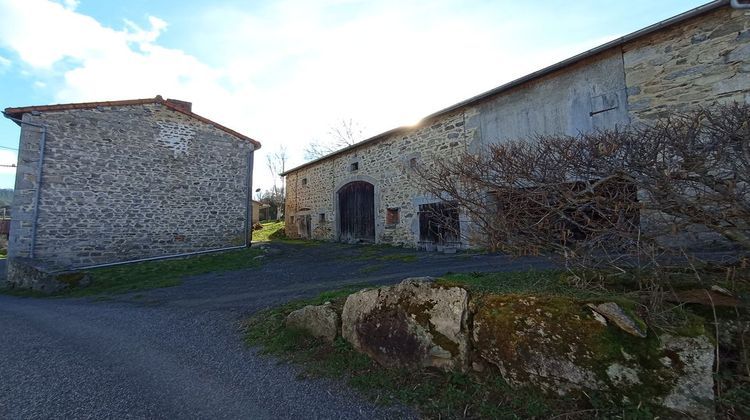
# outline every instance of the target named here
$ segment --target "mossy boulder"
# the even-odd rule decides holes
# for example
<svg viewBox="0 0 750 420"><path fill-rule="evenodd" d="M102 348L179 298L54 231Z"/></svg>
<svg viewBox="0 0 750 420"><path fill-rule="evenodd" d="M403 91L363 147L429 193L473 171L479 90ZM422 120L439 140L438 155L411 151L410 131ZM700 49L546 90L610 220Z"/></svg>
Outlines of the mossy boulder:
<svg viewBox="0 0 750 420"><path fill-rule="evenodd" d="M348 297L342 312L342 336L361 352L367 354L382 365L390 367L417 368L430 366L448 370L466 370L469 335L467 327L468 313L468 292L463 288L438 286L432 283L432 278L408 278L398 285L357 292Z"/></svg>
<svg viewBox="0 0 750 420"><path fill-rule="evenodd" d="M688 337L656 336L652 331L644 338L631 335L611 324L602 323L584 303L565 297L542 297L510 294L506 295L486 295L476 301L473 319L472 339L476 355L498 368L505 380L513 386L534 386L546 392L561 395L584 392L596 394L616 404L648 404L687 414L697 418L711 418L713 411L713 377L711 373L714 357L714 346L705 336Z"/></svg>

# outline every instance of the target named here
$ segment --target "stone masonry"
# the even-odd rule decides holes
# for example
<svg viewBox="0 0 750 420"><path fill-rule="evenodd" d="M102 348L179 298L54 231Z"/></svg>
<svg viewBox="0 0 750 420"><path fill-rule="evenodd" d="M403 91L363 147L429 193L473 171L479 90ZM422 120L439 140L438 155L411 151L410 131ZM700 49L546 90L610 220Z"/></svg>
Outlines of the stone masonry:
<svg viewBox="0 0 750 420"><path fill-rule="evenodd" d="M24 113L23 121L46 125L47 131L41 186L36 178L41 130L28 124L22 126L9 249L9 258L30 258L35 188L41 187L33 258L64 269L106 263L208 250L244 244L246 209L251 186L247 183L254 147L253 143L233 135L207 122L155 102L145 104Z"/></svg>
<svg viewBox="0 0 750 420"><path fill-rule="evenodd" d="M457 152L464 152L476 134L476 129L467 129L465 120L471 116L471 110L463 110L416 129L395 133L369 147L334 156L308 168L287 175L286 181L287 189L286 216L287 236L299 236L302 217L311 213L312 229L312 239L335 240L335 221L337 216L334 195L344 184L362 179L375 185L375 205L376 241L397 244L414 244L414 232L418 227L418 205L438 201L433 197L429 197L420 192L418 177L411 165L416 164L427 170L433 165L436 157L449 158ZM400 222L386 226L385 216L388 208L398 210ZM355 172L350 169L353 162L358 162L358 168ZM320 214L325 214L325 221L321 222Z"/></svg>
<svg viewBox="0 0 750 420"><path fill-rule="evenodd" d="M628 106L633 120L645 120L656 118L667 109L685 110L697 106L731 102L750 102L750 13L746 10L736 10L726 6L713 12L634 41L623 47L623 58L628 89Z"/></svg>
<svg viewBox="0 0 750 420"><path fill-rule="evenodd" d="M375 242L414 247L419 241L419 205L441 200L427 195L420 187L418 177L410 167L412 159L428 171L436 159L449 159L458 152L479 150L482 145L511 138L524 138L539 134L573 134L594 129L611 129L623 124L647 121L667 109L685 110L691 107L733 101L750 102L750 17L745 11L735 10L724 4L709 11L618 44L539 76L532 77L512 86L434 114L415 126L395 129L364 141L359 145L287 171L286 234L293 237L307 237L303 222L310 220L312 239L337 240L337 191L350 181L366 181L374 185L375 205ZM462 217L460 222L463 246L472 245L470 223ZM388 208L398 212L398 223L386 224ZM648 223L649 217L645 214L641 222Z"/></svg>

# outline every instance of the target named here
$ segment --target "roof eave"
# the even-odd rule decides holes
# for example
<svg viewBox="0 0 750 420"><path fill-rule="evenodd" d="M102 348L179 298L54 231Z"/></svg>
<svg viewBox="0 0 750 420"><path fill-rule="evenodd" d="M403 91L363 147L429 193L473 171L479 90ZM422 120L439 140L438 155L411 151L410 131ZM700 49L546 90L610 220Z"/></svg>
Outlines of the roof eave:
<svg viewBox="0 0 750 420"><path fill-rule="evenodd" d="M149 98L115 101L87 102L63 104L20 107L15 107L7 108L2 112L5 117L10 119L19 125L22 118L25 113L36 112L51 112L67 110L84 109L90 109L98 107L105 107L128 106L150 104L160 104L174 111L178 112L205 123L211 125L220 130L240 139L248 141L254 146L254 150L260 149L261 143L258 141L229 128L199 115L181 108L158 95L153 98Z"/></svg>
<svg viewBox="0 0 750 420"><path fill-rule="evenodd" d="M615 48L664 28L703 14L723 6L729 5L730 0L716 0L646 27L601 45L554 64L514 80L428 115L413 126L402 126L379 134L319 158L303 164L279 174L281 176L285 176L291 173L378 140L403 130L415 129L438 117L492 97L520 85L539 78L561 69L608 50Z"/></svg>

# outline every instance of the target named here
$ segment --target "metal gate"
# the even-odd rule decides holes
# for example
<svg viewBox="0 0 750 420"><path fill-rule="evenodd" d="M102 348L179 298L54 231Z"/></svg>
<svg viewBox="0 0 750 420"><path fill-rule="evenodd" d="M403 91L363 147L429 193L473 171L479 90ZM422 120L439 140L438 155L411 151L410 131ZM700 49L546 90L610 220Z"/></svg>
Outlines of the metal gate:
<svg viewBox="0 0 750 420"><path fill-rule="evenodd" d="M375 237L374 196L374 186L368 182L362 181L354 181L343 186L338 192L339 237L339 241L348 242L365 241L374 243Z"/></svg>

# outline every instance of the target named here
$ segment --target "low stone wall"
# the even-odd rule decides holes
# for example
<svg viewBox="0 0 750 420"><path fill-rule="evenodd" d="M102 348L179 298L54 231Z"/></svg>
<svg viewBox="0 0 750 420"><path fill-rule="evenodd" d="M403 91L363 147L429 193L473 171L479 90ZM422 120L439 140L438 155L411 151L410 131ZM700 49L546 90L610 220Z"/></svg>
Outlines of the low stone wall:
<svg viewBox="0 0 750 420"><path fill-rule="evenodd" d="M10 288L26 289L44 293L53 293L73 287L85 287L89 285L91 281L90 276L84 272L64 271L61 267L43 263L39 261L26 258L10 258L7 262L7 286Z"/></svg>

